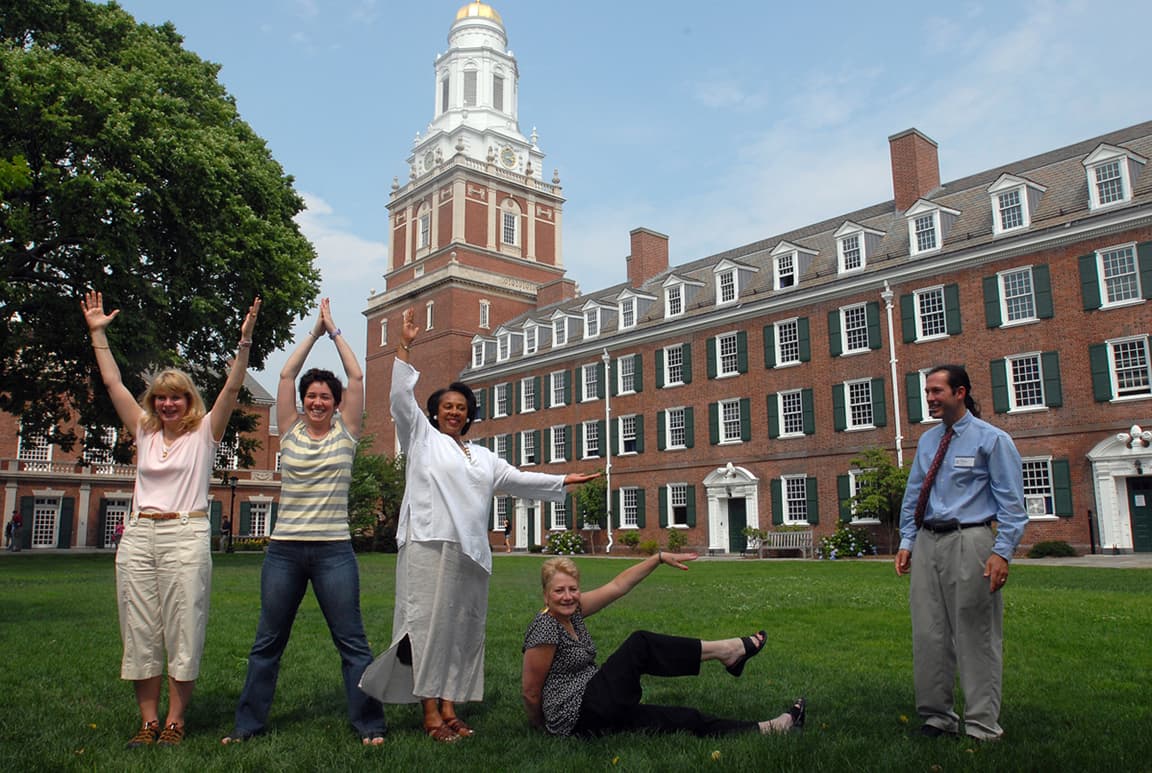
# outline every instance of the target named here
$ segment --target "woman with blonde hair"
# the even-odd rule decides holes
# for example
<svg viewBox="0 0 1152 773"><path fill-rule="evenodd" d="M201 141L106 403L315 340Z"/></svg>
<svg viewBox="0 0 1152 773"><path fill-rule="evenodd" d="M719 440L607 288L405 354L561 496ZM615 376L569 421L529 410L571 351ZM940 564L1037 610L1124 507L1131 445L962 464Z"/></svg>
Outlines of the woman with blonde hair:
<svg viewBox="0 0 1152 773"><path fill-rule="evenodd" d="M210 412L188 374L171 368L156 375L138 403L124 384L107 340L106 329L120 311L104 312L102 293L91 291L80 301L101 376L118 416L135 435L137 464L132 510L116 555L117 601L123 647L121 678L133 681L142 724L127 748L153 745L174 746L183 741L186 709L194 689L204 645L211 579L209 488L215 455L237 401L247 369L249 350L261 300L256 297L242 324L238 348L221 391ZM159 711L165 665L169 690L167 714L161 725Z"/></svg>

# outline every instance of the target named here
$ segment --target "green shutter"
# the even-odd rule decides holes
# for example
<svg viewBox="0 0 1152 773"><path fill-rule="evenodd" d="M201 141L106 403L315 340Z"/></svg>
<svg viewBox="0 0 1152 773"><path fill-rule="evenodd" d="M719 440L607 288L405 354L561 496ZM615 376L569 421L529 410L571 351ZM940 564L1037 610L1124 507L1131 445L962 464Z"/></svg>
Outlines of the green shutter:
<svg viewBox="0 0 1152 773"><path fill-rule="evenodd" d="M541 388L542 382L541 377L537 376L533 378L534 387L533 394L534 394L533 405L533 410L539 410L541 406Z"/></svg>
<svg viewBox="0 0 1152 773"><path fill-rule="evenodd" d="M612 514L614 522L610 524L610 528L620 528L622 521L622 516L620 510L620 498L619 489L611 491Z"/></svg>
<svg viewBox="0 0 1152 773"><path fill-rule="evenodd" d="M609 378L611 378L612 373L607 373L603 363L601 363L596 366L598 375L597 386L597 398L602 399L605 397L605 385ZM610 370L615 370L615 367Z"/></svg>
<svg viewBox="0 0 1152 773"><path fill-rule="evenodd" d="M843 345L841 334L841 316L839 310L835 310L828 313L828 323L829 345L830 355L834 357L842 355Z"/></svg>
<svg viewBox="0 0 1152 773"><path fill-rule="evenodd" d="M573 389L574 400L568 402L570 403L581 403L584 399L584 382L581 367L577 367L570 372L571 381ZM567 394L566 399L567 402Z"/></svg>
<svg viewBox="0 0 1152 773"><path fill-rule="evenodd" d="M1152 242L1141 242L1137 246L1138 267L1143 298L1148 299L1152 299Z"/></svg>
<svg viewBox="0 0 1152 773"><path fill-rule="evenodd" d="M924 420L921 395L920 376L918 372L912 372L905 375L906 404L908 417L910 423L918 423Z"/></svg>
<svg viewBox="0 0 1152 773"><path fill-rule="evenodd" d="M105 547L106 521L107 523L107 499L101 498L98 508L97 536L96 546L101 548Z"/></svg>
<svg viewBox="0 0 1152 773"><path fill-rule="evenodd" d="M719 414L718 403L713 402L708 404L709 437L711 445L717 445L719 442Z"/></svg>
<svg viewBox="0 0 1152 773"><path fill-rule="evenodd" d="M663 388L665 384L664 375L664 358L665 356L663 348L660 348L655 351L655 368L656 388L659 389Z"/></svg>
<svg viewBox="0 0 1152 773"><path fill-rule="evenodd" d="M473 391L477 400L476 421L481 421L485 419L485 407L488 401L487 396L488 390L485 388L478 388Z"/></svg>
<svg viewBox="0 0 1152 773"><path fill-rule="evenodd" d="M811 345L809 325L809 321L807 317L802 317L797 320L797 327L799 350L799 358L801 362L807 362L811 360Z"/></svg>
<svg viewBox="0 0 1152 773"><path fill-rule="evenodd" d="M739 330L737 333L737 353L738 357L737 368L738 373L748 373L747 330Z"/></svg>
<svg viewBox="0 0 1152 773"><path fill-rule="evenodd" d="M563 370L563 405L569 405L572 403L572 374L567 370Z"/></svg>
<svg viewBox="0 0 1152 773"><path fill-rule="evenodd" d="M847 427L847 422L845 406L845 384L834 384L832 390L834 417L834 427L835 431L844 431Z"/></svg>
<svg viewBox="0 0 1152 773"><path fill-rule="evenodd" d="M682 380L684 384L690 384L692 381L692 365L691 346L688 342L682 345L682 372L683 370Z"/></svg>
<svg viewBox="0 0 1152 773"><path fill-rule="evenodd" d="M1095 253L1079 257L1079 269L1083 307L1086 311L1101 308L1101 296L1096 256Z"/></svg>
<svg viewBox="0 0 1152 773"><path fill-rule="evenodd" d="M633 386L636 393L642 392L643 388L643 375L642 358L640 354L633 354Z"/></svg>
<svg viewBox="0 0 1152 773"><path fill-rule="evenodd" d="M994 413L1005 413L1009 411L1010 405L1007 370L1008 364L1006 359L991 360L990 367Z"/></svg>
<svg viewBox="0 0 1152 773"><path fill-rule="evenodd" d="M686 492L687 504L686 522L687 526L691 528L696 526L696 510L695 485L689 485Z"/></svg>
<svg viewBox="0 0 1152 773"><path fill-rule="evenodd" d="M570 529L574 528L575 522L573 510L573 495L569 492L565 497L565 513L564 524L566 529Z"/></svg>
<svg viewBox="0 0 1152 773"><path fill-rule="evenodd" d="M610 440L606 432L606 421L600 420L596 422L598 430L599 446L598 456L604 458L610 456Z"/></svg>
<svg viewBox="0 0 1152 773"><path fill-rule="evenodd" d="M900 296L900 303L901 323L903 340L906 343L914 342L917 338L917 331L915 301L915 295L910 293Z"/></svg>
<svg viewBox="0 0 1152 773"><path fill-rule="evenodd" d="M619 391L618 381L619 375L619 364L615 361L611 361L609 367L609 375L607 381L607 390L610 395L614 397L618 395ZM598 396L603 398L603 393Z"/></svg>
<svg viewBox="0 0 1152 773"><path fill-rule="evenodd" d="M610 425L610 438L608 438L609 445L608 448L608 455L618 454L620 449L619 426L619 421L612 421Z"/></svg>
<svg viewBox="0 0 1152 773"><path fill-rule="evenodd" d="M717 375L717 355L718 341L715 337L706 339L706 345L707 379L715 379Z"/></svg>
<svg viewBox="0 0 1152 773"><path fill-rule="evenodd" d="M251 525L251 501L245 501L240 503L240 517L237 534L239 536L250 536L252 532Z"/></svg>
<svg viewBox="0 0 1152 773"><path fill-rule="evenodd" d="M1054 317L1054 311L1049 268L1046 264L1033 266L1032 272L1033 288L1035 298L1036 314L1039 319L1046 319Z"/></svg>
<svg viewBox="0 0 1152 773"><path fill-rule="evenodd" d="M851 475L837 475L837 490L839 505L839 520L842 522L848 522L852 520L851 481Z"/></svg>
<svg viewBox="0 0 1152 773"><path fill-rule="evenodd" d="M570 460L574 459L572 451L573 447L572 442L575 425L566 427L564 448L565 460ZM537 442L537 448L539 448L538 441ZM537 451L538 457L540 453Z"/></svg>
<svg viewBox="0 0 1152 773"><path fill-rule="evenodd" d="M657 412L657 447L658 451L663 451L667 449L666 434L666 428L667 412L662 410Z"/></svg>
<svg viewBox="0 0 1152 773"><path fill-rule="evenodd" d="M57 548L66 549L71 547L71 543L73 531L73 522L75 517L76 507L76 502L74 497L63 497L61 500L60 521L58 535ZM29 532L31 529L31 522L28 525Z"/></svg>
<svg viewBox="0 0 1152 773"><path fill-rule="evenodd" d="M780 434L779 407L779 399L776 393L767 394L768 435L770 439L778 438Z"/></svg>
<svg viewBox="0 0 1152 773"><path fill-rule="evenodd" d="M1108 402L1113 398L1110 368L1110 360L1108 344L1094 344L1089 347L1090 364L1095 402Z"/></svg>
<svg viewBox="0 0 1152 773"><path fill-rule="evenodd" d="M1062 517L1073 517L1073 510L1069 462L1065 459L1053 459L1051 463L1055 515Z"/></svg>
<svg viewBox="0 0 1152 773"><path fill-rule="evenodd" d="M871 382L871 395L873 410L873 426L878 427L885 427L887 422L886 409L886 398L884 380L881 378L874 378Z"/></svg>
<svg viewBox="0 0 1152 773"><path fill-rule="evenodd" d="M1042 353L1041 357L1045 402L1048 407L1062 407L1062 388L1058 352L1052 351Z"/></svg>
<svg viewBox="0 0 1152 773"><path fill-rule="evenodd" d="M984 277L982 281L986 324L988 328L999 328L1002 324L1001 306L999 293L1000 281L999 276Z"/></svg>
<svg viewBox="0 0 1152 773"><path fill-rule="evenodd" d="M269 513L268 535L271 535L275 526L278 514L278 502L274 501L270 504Z"/></svg>
<svg viewBox="0 0 1152 773"><path fill-rule="evenodd" d="M812 388L805 388L801 390L802 404L802 412L803 430L805 435L812 435L816 432L814 413L814 394Z"/></svg>
<svg viewBox="0 0 1152 773"><path fill-rule="evenodd" d="M783 519L782 480L779 478L775 478L770 481L771 499L771 516L773 525L783 525Z"/></svg>
<svg viewBox="0 0 1152 773"><path fill-rule="evenodd" d="M877 350L881 348L883 344L880 321L879 302L873 301L866 304L866 319L869 348L873 350Z"/></svg>
<svg viewBox="0 0 1152 773"><path fill-rule="evenodd" d="M686 407L684 420L685 428L685 446L688 448L694 448L694 407Z"/></svg>
<svg viewBox="0 0 1152 773"><path fill-rule="evenodd" d="M807 510L808 511L807 520L810 525L819 525L818 488L816 477L806 477Z"/></svg>
<svg viewBox="0 0 1152 773"><path fill-rule="evenodd" d="M574 425L574 444L578 454L582 459L584 455L584 422L579 422Z"/></svg>
<svg viewBox="0 0 1152 773"><path fill-rule="evenodd" d="M659 500L658 515L660 528L667 528L668 524L668 511L669 485L658 489L659 495Z"/></svg>
<svg viewBox="0 0 1152 773"><path fill-rule="evenodd" d="M510 385L511 397L509 408L509 416L513 415L519 412L520 405L522 398L522 384L520 380L517 380Z"/></svg>
<svg viewBox="0 0 1152 773"><path fill-rule="evenodd" d="M32 534L35 510L35 496L21 497L20 509L23 522L20 532L15 540L17 547L24 549L30 549L32 542Z"/></svg>
<svg viewBox="0 0 1152 773"><path fill-rule="evenodd" d="M644 453L644 415L636 415L635 418L636 444L636 453Z"/></svg>
<svg viewBox="0 0 1152 773"><path fill-rule="evenodd" d="M772 368L776 366L775 355L775 328L774 324L770 324L763 327L763 345L765 368Z"/></svg>
<svg viewBox="0 0 1152 773"><path fill-rule="evenodd" d="M221 501L213 499L210 503L210 517L212 534L217 535L222 534L222 525L223 515L222 517L223 506Z"/></svg>
<svg viewBox="0 0 1152 773"><path fill-rule="evenodd" d="M637 510L637 526L642 529L646 527L645 506L645 490L642 488L638 488L636 492Z"/></svg>
<svg viewBox="0 0 1152 773"><path fill-rule="evenodd" d="M751 441L751 431L750 398L740 398L739 407L740 405L740 413L741 441L746 442Z"/></svg>
<svg viewBox="0 0 1152 773"><path fill-rule="evenodd" d="M944 287L943 292L945 307L945 315L946 331L948 335L958 335L962 333L961 313L959 297L959 288L957 284L949 284Z"/></svg>

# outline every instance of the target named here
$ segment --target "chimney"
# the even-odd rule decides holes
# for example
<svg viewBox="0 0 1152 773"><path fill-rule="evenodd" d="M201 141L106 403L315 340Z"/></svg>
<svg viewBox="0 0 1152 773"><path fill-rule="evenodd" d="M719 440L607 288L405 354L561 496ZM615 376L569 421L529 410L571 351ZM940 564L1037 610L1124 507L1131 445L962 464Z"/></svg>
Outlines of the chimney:
<svg viewBox="0 0 1152 773"><path fill-rule="evenodd" d="M631 253L626 259L628 283L630 287L637 288L650 279L666 271L669 265L668 236L642 227L630 231Z"/></svg>
<svg viewBox="0 0 1152 773"><path fill-rule="evenodd" d="M916 129L912 128L889 137L895 207L898 212L903 212L910 208L917 200L939 187L940 183L937 143Z"/></svg>
<svg viewBox="0 0 1152 773"><path fill-rule="evenodd" d="M540 286L537 291L537 309L543 308L547 306L576 298L578 294L577 284L574 280L567 278L561 278Z"/></svg>

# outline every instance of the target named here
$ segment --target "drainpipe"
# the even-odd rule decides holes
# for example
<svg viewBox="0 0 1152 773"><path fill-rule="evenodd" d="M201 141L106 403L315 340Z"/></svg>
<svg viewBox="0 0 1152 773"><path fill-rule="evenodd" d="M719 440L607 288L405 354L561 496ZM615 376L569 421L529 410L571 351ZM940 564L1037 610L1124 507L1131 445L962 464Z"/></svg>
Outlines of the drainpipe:
<svg viewBox="0 0 1152 773"><path fill-rule="evenodd" d="M888 340L890 359L890 370L892 386L893 407L895 428L895 447L898 466L903 467L901 402L897 366L897 359L895 347L893 313L893 302L894 294L886 279L881 296L886 306Z"/></svg>
<svg viewBox="0 0 1152 773"><path fill-rule="evenodd" d="M603 440L606 456L605 474L606 480L606 503L607 517L606 521L607 541L605 553L610 553L614 543L612 525L611 471L612 467L611 444L611 412L610 401L611 387L610 383L611 373L610 364L611 358L606 348L603 348L602 361L604 365L605 379L604 389L605 399L605 436Z"/></svg>

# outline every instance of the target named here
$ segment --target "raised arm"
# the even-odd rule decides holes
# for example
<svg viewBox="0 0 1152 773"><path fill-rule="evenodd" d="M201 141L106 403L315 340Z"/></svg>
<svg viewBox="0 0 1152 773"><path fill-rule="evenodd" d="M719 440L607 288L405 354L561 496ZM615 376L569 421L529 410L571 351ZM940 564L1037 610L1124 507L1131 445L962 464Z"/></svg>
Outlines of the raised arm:
<svg viewBox="0 0 1152 773"><path fill-rule="evenodd" d="M413 310L409 308L403 312L402 318L401 335L401 343L396 352L396 357L404 362L410 362L410 348L415 338L421 330L416 324Z"/></svg>
<svg viewBox="0 0 1152 773"><path fill-rule="evenodd" d="M542 691L555 655L556 645L546 644L526 649L523 656L522 679L522 694L523 704L530 723L533 727L543 729L545 725L542 707Z"/></svg>
<svg viewBox="0 0 1152 773"><path fill-rule="evenodd" d="M682 570L688 569L684 562L695 560L699 556L695 553L678 554L659 551L657 553L627 568L606 584L588 592L584 592L581 597L581 611L584 617L589 617L628 593L663 563Z"/></svg>
<svg viewBox="0 0 1152 773"><path fill-rule="evenodd" d="M246 375L253 332L262 301L258 295L250 307L242 324L236 357L232 361L227 379L211 409L211 430L213 439L218 442L222 439L235 406Z"/></svg>
<svg viewBox="0 0 1152 773"><path fill-rule="evenodd" d="M310 332L300 342L287 359L280 373L277 389L277 418L278 428L282 437L300 418L296 408L296 380L314 344L324 332L323 318L319 314Z"/></svg>
<svg viewBox="0 0 1152 773"><path fill-rule="evenodd" d="M96 360L104 383L114 407L121 421L132 432L134 433L144 411L123 383L119 368L110 350L105 329L120 312L114 309L109 315L104 313L102 293L90 290L81 301L81 307L89 329Z"/></svg>
<svg viewBox="0 0 1152 773"><path fill-rule="evenodd" d="M352 436L358 438L362 431L364 402L364 379L363 372L352 349L332 319L329 298L324 298L321 303L320 318L325 330L336 345L347 380L340 407L341 416L348 431Z"/></svg>

